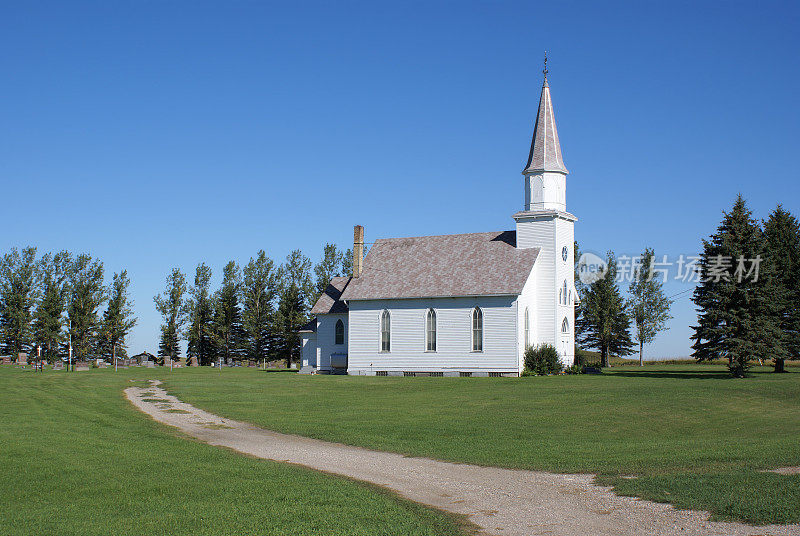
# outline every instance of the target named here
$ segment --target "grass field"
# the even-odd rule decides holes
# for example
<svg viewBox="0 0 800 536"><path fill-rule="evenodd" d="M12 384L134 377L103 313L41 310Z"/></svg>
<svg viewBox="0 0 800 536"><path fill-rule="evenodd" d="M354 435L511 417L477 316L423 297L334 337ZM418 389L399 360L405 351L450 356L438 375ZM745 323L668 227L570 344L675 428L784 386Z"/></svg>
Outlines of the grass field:
<svg viewBox="0 0 800 536"><path fill-rule="evenodd" d="M710 510L719 519L733 519L756 523L800 523L800 477L763 473L762 469L800 465L800 373L771 374L768 367L756 368L748 379L731 379L723 365L704 366L686 364L612 368L602 375L519 378L377 378L337 376L301 376L244 369L208 370L183 370L166 377L168 390L185 401L224 416L256 423L275 430L411 455L497 466L565 472L597 472L599 482L613 485L618 493L674 503L678 507Z"/></svg>
<svg viewBox="0 0 800 536"><path fill-rule="evenodd" d="M123 397L122 390L135 378L165 377L169 371L144 369L126 371L98 370L77 373L24 371L10 367L0 367L0 535L140 535L144 534L183 535L417 535L424 536L461 534L460 521L365 485L292 466L254 459L186 439L135 410ZM219 378L202 371L176 371L171 378L184 375L194 381L215 382ZM255 384L265 376L250 375Z"/></svg>

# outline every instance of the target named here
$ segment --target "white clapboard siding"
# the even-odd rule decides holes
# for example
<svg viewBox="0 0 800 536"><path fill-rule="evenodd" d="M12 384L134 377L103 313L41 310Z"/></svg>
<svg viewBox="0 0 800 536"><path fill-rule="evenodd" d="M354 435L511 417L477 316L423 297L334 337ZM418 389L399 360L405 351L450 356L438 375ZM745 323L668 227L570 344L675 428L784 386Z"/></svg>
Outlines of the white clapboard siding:
<svg viewBox="0 0 800 536"><path fill-rule="evenodd" d="M556 289L561 288L563 281L567 281L568 295L568 304L558 304L556 309L557 313L555 320L555 337L558 342L556 346L560 352L563 366L571 366L574 361L574 305L576 297L574 281L574 268L575 264L574 253L574 223L563 219L556 219L556 228ZM562 332L562 323L566 317L570 331L565 336ZM568 256L567 261L562 261L561 252L564 246L568 246Z"/></svg>
<svg viewBox="0 0 800 536"><path fill-rule="evenodd" d="M316 333L301 333L302 355L302 366L304 367L309 366L317 368L316 357L316 351L317 347L316 342Z"/></svg>
<svg viewBox="0 0 800 536"><path fill-rule="evenodd" d="M556 284L556 269L555 262L556 240L556 226L554 218L543 218L530 221L518 221L517 226L517 245L524 248L535 247L541 248L535 264L536 268L536 320L537 344L544 343L556 345L555 334L556 326L555 313L558 303L558 290Z"/></svg>
<svg viewBox="0 0 800 536"><path fill-rule="evenodd" d="M518 339L519 369L521 373L524 366L523 358L525 350L525 310L527 309L529 313L529 346L535 346L539 344L539 331L537 323L539 312L537 308L537 280L539 272L539 264L537 261L518 299Z"/></svg>
<svg viewBox="0 0 800 536"><path fill-rule="evenodd" d="M353 301L349 302L350 314L349 353L348 373L353 374L373 373L377 371L426 371L503 372L517 373L519 369L519 357L517 337L517 296L481 297ZM428 308L433 308L437 316L437 352L426 352L425 337L425 319ZM472 352L472 309L478 305L483 313L483 352ZM383 310L389 310L391 317L391 352L380 352L380 317Z"/></svg>
<svg viewBox="0 0 800 536"><path fill-rule="evenodd" d="M331 369L331 354L348 354L348 319L346 314L321 314L317 316L317 345L319 349L319 370L325 371ZM344 345L335 345L335 329L336 321L342 319L345 329Z"/></svg>

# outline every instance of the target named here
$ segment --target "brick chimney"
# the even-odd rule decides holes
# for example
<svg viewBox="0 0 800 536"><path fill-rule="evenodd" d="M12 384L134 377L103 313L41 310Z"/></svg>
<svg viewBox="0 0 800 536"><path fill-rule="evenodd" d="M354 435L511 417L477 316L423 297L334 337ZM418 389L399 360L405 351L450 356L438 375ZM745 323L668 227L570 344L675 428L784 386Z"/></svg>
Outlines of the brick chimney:
<svg viewBox="0 0 800 536"><path fill-rule="evenodd" d="M364 228L360 225L356 225L354 228L354 241L352 253L353 253L352 266L353 271L352 276L357 279L362 274L364 243Z"/></svg>

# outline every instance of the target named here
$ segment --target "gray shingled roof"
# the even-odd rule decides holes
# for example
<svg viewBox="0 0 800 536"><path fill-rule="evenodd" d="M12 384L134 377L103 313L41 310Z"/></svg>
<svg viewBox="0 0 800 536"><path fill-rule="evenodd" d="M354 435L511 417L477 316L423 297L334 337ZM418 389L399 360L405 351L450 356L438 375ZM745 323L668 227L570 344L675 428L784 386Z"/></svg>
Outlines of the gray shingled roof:
<svg viewBox="0 0 800 536"><path fill-rule="evenodd" d="M530 274L538 254L539 248L516 249L516 233L512 231L499 232L387 239L377 240L366 256L361 277L352 279L340 298L346 300L497 295L515 295L520 293Z"/></svg>
<svg viewBox="0 0 800 536"><path fill-rule="evenodd" d="M347 305L340 299L343 291L347 288L350 277L334 277L319 299L317 301L311 311L312 315L321 314L348 313Z"/></svg>
<svg viewBox="0 0 800 536"><path fill-rule="evenodd" d="M553 110L549 87L545 78L540 99L529 158L523 173L539 171L552 171L568 173L562 159L560 145Z"/></svg>

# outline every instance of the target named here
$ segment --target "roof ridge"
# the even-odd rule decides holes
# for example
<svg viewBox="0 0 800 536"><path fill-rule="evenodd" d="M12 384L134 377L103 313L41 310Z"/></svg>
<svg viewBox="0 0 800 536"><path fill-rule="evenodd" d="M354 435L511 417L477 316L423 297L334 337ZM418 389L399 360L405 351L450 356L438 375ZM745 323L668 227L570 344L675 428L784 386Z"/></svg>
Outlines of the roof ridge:
<svg viewBox="0 0 800 536"><path fill-rule="evenodd" d="M454 237L463 236L471 236L484 235L499 234L511 232L516 233L516 231L512 229L508 230L492 231L483 232L461 233L434 235L428 235L412 236L398 237L382 238L376 239L376 242L381 241L406 239L429 238Z"/></svg>

